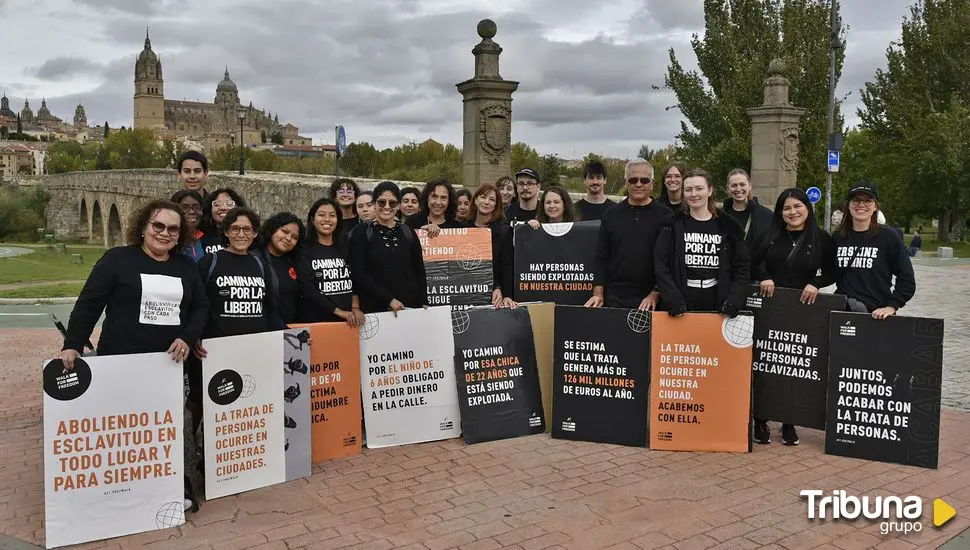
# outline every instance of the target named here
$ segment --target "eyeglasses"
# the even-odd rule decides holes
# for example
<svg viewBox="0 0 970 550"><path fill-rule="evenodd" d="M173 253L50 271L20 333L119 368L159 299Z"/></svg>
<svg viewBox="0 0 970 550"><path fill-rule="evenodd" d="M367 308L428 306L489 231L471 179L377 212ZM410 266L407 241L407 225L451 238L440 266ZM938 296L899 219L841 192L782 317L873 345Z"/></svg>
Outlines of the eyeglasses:
<svg viewBox="0 0 970 550"><path fill-rule="evenodd" d="M219 207L234 208L236 205L235 201L231 200L216 200L212 202L212 206L217 208Z"/></svg>
<svg viewBox="0 0 970 550"><path fill-rule="evenodd" d="M156 221L150 223L150 226L156 234L161 234L164 232L171 236L175 237L179 235L181 230L179 225L173 225L167 226L163 223Z"/></svg>
<svg viewBox="0 0 970 550"><path fill-rule="evenodd" d="M337 194L344 195L353 195L355 194L353 189L351 188L342 188L337 190Z"/></svg>
<svg viewBox="0 0 970 550"><path fill-rule="evenodd" d="M517 182L517 185L521 187L537 187L539 186L539 182L533 181L519 181L521 182Z"/></svg>
<svg viewBox="0 0 970 550"><path fill-rule="evenodd" d="M183 212L201 212L202 208L200 205L192 204L191 205L187 204L180 205Z"/></svg>
<svg viewBox="0 0 970 550"><path fill-rule="evenodd" d="M399 204L398 200L388 199L378 199L376 202L379 207L384 208L396 208Z"/></svg>
<svg viewBox="0 0 970 550"><path fill-rule="evenodd" d="M253 227L249 226L243 226L245 227L237 226L230 226L228 230L228 234L235 236L242 234L244 236L251 236L254 232Z"/></svg>
<svg viewBox="0 0 970 550"><path fill-rule="evenodd" d="M874 204L875 200L872 198L851 198L850 203L854 205L861 205L870 206Z"/></svg>
<svg viewBox="0 0 970 550"><path fill-rule="evenodd" d="M629 185L634 185L638 184L647 185L649 184L654 180L650 177L631 177L626 180Z"/></svg>

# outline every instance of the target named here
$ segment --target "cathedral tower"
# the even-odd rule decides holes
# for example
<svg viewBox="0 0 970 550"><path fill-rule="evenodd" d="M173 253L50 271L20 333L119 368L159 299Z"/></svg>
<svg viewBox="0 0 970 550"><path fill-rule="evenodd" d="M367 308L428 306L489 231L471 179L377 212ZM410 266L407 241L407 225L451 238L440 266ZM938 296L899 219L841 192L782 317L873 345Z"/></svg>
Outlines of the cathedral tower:
<svg viewBox="0 0 970 550"><path fill-rule="evenodd" d="M152 51L147 29L143 52L138 57L135 67L134 120L134 128L152 129L165 127L164 110L163 80L161 63L157 55Z"/></svg>

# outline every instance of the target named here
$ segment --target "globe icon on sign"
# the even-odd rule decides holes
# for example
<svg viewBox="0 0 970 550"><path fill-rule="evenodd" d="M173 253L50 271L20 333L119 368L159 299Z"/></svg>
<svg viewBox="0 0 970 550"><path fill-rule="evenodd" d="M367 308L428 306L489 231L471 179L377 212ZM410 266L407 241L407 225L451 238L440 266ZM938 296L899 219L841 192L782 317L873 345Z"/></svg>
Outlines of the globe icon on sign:
<svg viewBox="0 0 970 550"><path fill-rule="evenodd" d="M240 395L241 398L247 398L253 395L256 388L256 383L254 377L248 374L242 376L243 383L242 384L242 389Z"/></svg>
<svg viewBox="0 0 970 550"><path fill-rule="evenodd" d="M632 309L627 316L627 323L630 330L636 333L644 333L650 330L650 317L649 313L638 309Z"/></svg>
<svg viewBox="0 0 970 550"><path fill-rule="evenodd" d="M572 221L565 223L554 223L541 225L542 229L548 234L555 237L559 237L563 236L569 232L573 225Z"/></svg>
<svg viewBox="0 0 970 550"><path fill-rule="evenodd" d="M373 338L379 330L380 323L375 315L366 315L364 323L360 328L360 332L359 332L361 339L366 340Z"/></svg>
<svg viewBox="0 0 970 550"><path fill-rule="evenodd" d="M467 311L463 310L453 310L451 315L452 319L453 331L456 334L461 334L468 330L470 323L470 317Z"/></svg>
<svg viewBox="0 0 970 550"><path fill-rule="evenodd" d="M184 502L167 502L157 511L155 516L156 526L160 529L175 527L179 526L185 523Z"/></svg>
<svg viewBox="0 0 970 550"><path fill-rule="evenodd" d="M482 261L479 257L482 255L480 249L474 245L465 245L458 250L458 258L457 262L460 267L465 270L472 270L477 268L481 265Z"/></svg>
<svg viewBox="0 0 970 550"><path fill-rule="evenodd" d="M722 323L722 334L725 340L732 346L738 348L743 348L752 347L753 341L754 317L749 315L739 315L738 317L725 319Z"/></svg>

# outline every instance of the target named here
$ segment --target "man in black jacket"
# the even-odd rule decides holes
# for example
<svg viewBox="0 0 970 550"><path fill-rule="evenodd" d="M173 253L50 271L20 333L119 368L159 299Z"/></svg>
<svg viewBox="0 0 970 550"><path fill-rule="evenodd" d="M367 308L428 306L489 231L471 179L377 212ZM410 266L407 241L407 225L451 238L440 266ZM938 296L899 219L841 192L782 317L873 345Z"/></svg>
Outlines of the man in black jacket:
<svg viewBox="0 0 970 550"><path fill-rule="evenodd" d="M752 196L752 188L749 176L745 170L738 168L730 171L728 177L728 192L730 196L723 202L723 210L726 215L738 224L742 231L749 249L753 249L760 239L770 228L773 222L773 215L771 210L761 205L756 198Z"/></svg>
<svg viewBox="0 0 970 550"><path fill-rule="evenodd" d="M662 228L672 218L672 212L666 207L651 198L654 185L654 169L648 161L639 158L627 163L625 170L625 182L628 198L605 211L602 217L595 259L594 293L584 306L594 307L638 308L642 310L654 310L659 300L659 294L656 289L654 267L654 246Z"/></svg>

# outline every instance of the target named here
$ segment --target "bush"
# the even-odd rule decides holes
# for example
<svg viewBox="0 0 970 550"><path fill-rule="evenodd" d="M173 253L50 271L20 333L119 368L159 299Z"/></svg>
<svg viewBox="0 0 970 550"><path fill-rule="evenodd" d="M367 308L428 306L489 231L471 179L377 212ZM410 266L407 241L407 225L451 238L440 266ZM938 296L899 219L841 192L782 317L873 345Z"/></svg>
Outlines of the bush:
<svg viewBox="0 0 970 550"><path fill-rule="evenodd" d="M36 240L37 228L45 226L45 209L51 196L44 188L32 187L2 186L0 190L0 240L10 241L15 240L32 241Z"/></svg>

